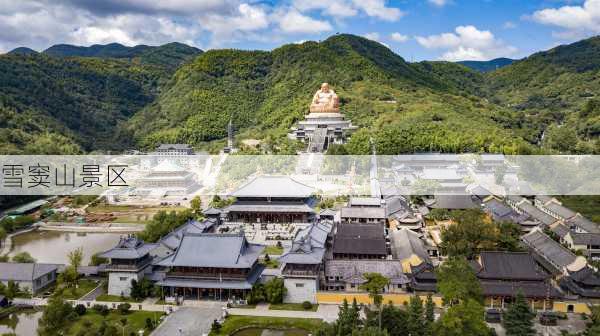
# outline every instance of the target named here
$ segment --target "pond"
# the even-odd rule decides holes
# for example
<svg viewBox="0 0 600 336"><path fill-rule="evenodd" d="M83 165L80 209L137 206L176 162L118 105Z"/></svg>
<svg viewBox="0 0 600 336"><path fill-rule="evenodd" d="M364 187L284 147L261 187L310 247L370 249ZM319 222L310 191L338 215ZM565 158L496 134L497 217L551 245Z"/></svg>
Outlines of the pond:
<svg viewBox="0 0 600 336"><path fill-rule="evenodd" d="M42 316L42 312L29 309L27 310L23 310L12 314L7 317L0 319L0 335L7 333L13 333L17 335L37 335L38 320Z"/></svg>
<svg viewBox="0 0 600 336"><path fill-rule="evenodd" d="M293 329L281 329L283 330L260 328L254 328L246 328L239 331L233 334L233 336L307 336L311 334L303 329L291 328Z"/></svg>
<svg viewBox="0 0 600 336"><path fill-rule="evenodd" d="M82 265L87 265L92 255L99 252L107 250L115 246L119 239L124 234L110 233L79 233L36 230L18 235L13 238L13 248L9 255L12 256L18 253L26 251L38 262L43 263L49 263L68 264L68 259L67 254L71 251L82 246L83 252L83 260Z"/></svg>

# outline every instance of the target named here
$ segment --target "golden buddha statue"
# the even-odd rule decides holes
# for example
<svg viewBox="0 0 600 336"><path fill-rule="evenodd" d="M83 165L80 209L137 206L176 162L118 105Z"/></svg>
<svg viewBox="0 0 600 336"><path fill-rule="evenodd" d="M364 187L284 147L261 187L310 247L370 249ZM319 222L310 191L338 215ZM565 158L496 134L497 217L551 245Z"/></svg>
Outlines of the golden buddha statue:
<svg viewBox="0 0 600 336"><path fill-rule="evenodd" d="M311 103L310 108L310 113L335 113L339 112L339 101L338 97L332 89L331 90L328 83L323 83L320 88L315 94Z"/></svg>

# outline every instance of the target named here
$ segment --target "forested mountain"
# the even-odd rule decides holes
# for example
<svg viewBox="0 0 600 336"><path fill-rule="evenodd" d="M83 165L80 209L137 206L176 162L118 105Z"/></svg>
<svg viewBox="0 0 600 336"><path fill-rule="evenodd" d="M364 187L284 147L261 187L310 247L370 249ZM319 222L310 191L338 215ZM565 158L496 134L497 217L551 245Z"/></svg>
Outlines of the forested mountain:
<svg viewBox="0 0 600 336"><path fill-rule="evenodd" d="M307 111L312 95L323 81L329 82L341 98L342 111L361 129L352 139L346 149L351 153L369 153L369 136L373 137L380 153L401 153L417 151L505 151L510 153L528 151L529 147L511 127L512 111L493 105L474 93L483 79L480 74L458 64L428 62L411 64L379 43L354 35L336 35L320 43L312 42L286 45L270 52L230 50L211 50L179 69L155 102L138 113L131 119L129 126L139 144L149 147L160 142L188 142L194 145L226 136L226 125L231 116L236 128L246 132L245 136L273 139L276 146L285 147L285 134L293 123L302 118Z"/></svg>
<svg viewBox="0 0 600 336"><path fill-rule="evenodd" d="M147 47L137 55L131 54L117 58L109 57L107 51L94 57L48 56L44 53L36 54L11 53L0 56L0 138L0 152L5 153L72 153L96 149L119 150L134 147L129 136L120 133L118 125L155 99L163 82L168 81L177 65L192 57L191 50L198 50L176 43L157 47Z"/></svg>
<svg viewBox="0 0 600 336"><path fill-rule="evenodd" d="M25 47L18 47L8 52L8 54L21 55L28 55L37 54L38 52L32 49Z"/></svg>
<svg viewBox="0 0 600 336"><path fill-rule="evenodd" d="M482 72L488 72L499 69L505 66L512 64L515 60L507 58L498 58L487 61L462 61L456 62L468 67L474 70Z"/></svg>
<svg viewBox="0 0 600 336"><path fill-rule="evenodd" d="M57 44L43 51L44 54L57 57L86 57L109 58L121 58L137 60L142 63L152 64L171 68L175 68L195 57L202 52L200 49L183 44L174 42L160 46L154 46L140 45L129 47L116 43L101 45L96 44L88 47L70 45L68 44Z"/></svg>
<svg viewBox="0 0 600 336"><path fill-rule="evenodd" d="M341 98L341 109L360 129L346 146L335 148L340 153L369 153L369 137L381 154L433 151L448 152L503 152L507 153L600 152L600 102L596 96L600 90L600 38L594 38L536 54L485 74L458 63L442 62L409 63L381 44L361 37L341 34L324 41L285 45L272 51L212 50L205 53L181 44L173 43L158 47L110 45L85 47L58 45L38 54L28 52L0 55L0 149L2 153L32 152L70 152L135 148L150 148L159 142L185 142L202 147L225 138L227 121L233 120L238 138L261 138L267 150L280 153L293 152L297 146L285 138L290 126L304 117L313 94L322 82L329 82Z"/></svg>
<svg viewBox="0 0 600 336"><path fill-rule="evenodd" d="M544 133L543 145L563 152L600 153L600 145L598 139L600 131L600 37L594 37L568 45L560 46L547 51L536 53L511 65L490 73L486 75L487 90L491 101L519 112L523 123L532 130L531 134L540 140Z"/></svg>

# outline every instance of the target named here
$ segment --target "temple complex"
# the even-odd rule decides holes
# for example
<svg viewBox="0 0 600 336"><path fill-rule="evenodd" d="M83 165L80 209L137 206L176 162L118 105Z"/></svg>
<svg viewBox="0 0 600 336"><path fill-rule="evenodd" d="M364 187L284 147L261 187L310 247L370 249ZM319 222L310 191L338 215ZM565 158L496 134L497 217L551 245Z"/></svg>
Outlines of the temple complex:
<svg viewBox="0 0 600 336"><path fill-rule="evenodd" d="M223 212L228 222L255 223L308 223L314 220L316 200L311 195L315 192L313 188L296 181L286 176L261 176L255 178L243 185L230 196L235 197L236 201L231 205L225 208Z"/></svg>
<svg viewBox="0 0 600 336"><path fill-rule="evenodd" d="M357 127L352 125L350 121L345 119L339 108L339 99L335 92L331 89L327 83L322 83L321 88L315 94L309 109L309 113L303 121L299 121L297 125L291 128L292 132L288 134L289 138L299 140L308 144L307 149L308 152L325 152L330 144L342 144L346 142L350 135Z"/></svg>

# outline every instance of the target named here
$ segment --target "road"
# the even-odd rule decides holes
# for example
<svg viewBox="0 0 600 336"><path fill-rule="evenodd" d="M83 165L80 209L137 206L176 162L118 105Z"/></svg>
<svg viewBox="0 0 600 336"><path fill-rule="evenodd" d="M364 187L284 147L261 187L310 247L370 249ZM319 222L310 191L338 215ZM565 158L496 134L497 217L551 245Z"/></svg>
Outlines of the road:
<svg viewBox="0 0 600 336"><path fill-rule="evenodd" d="M155 336L198 336L208 334L214 320L222 317L222 304L216 302L214 305L204 304L202 306L192 307L182 307L169 315L166 318L156 330L150 335Z"/></svg>

